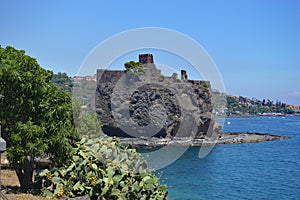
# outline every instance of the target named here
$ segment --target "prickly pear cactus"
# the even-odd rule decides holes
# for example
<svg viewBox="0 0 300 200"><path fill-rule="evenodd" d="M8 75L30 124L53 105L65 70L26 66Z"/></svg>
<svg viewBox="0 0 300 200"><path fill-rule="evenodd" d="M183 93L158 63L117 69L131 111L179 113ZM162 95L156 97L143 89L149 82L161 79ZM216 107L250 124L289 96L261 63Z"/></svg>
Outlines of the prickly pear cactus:
<svg viewBox="0 0 300 200"><path fill-rule="evenodd" d="M59 168L47 169L41 172L37 177L37 183L39 184L44 195L51 198L59 198L65 196L71 197L84 196L96 197L100 199L116 199L120 200L127 199L166 199L167 193L165 184L160 186L159 179L147 171L147 162L133 149L127 148L120 145L119 141L106 136L102 136L97 140L85 137L78 143L73 155L72 160L69 165Z"/></svg>

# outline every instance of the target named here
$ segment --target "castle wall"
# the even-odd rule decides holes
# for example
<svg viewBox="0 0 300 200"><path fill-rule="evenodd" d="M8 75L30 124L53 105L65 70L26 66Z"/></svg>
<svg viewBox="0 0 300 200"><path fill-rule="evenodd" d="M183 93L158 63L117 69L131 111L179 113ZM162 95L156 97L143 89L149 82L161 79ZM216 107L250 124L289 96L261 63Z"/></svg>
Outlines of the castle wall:
<svg viewBox="0 0 300 200"><path fill-rule="evenodd" d="M97 85L101 84L105 84L111 82L116 82L127 72L124 70L112 70L98 69L97 72Z"/></svg>

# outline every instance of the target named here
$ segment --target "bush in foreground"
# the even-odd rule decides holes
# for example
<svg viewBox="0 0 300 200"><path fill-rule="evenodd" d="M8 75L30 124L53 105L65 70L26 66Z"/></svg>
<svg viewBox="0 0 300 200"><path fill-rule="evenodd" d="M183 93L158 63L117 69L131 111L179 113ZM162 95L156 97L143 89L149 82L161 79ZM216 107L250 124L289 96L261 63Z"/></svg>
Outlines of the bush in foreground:
<svg viewBox="0 0 300 200"><path fill-rule="evenodd" d="M60 168L54 168L50 170L46 169L39 174L37 178L37 182L42 189L43 195L51 198L55 197L59 198L65 196L73 197L80 196L90 196L91 198L110 199L116 199L120 200L127 199L166 199L167 193L165 185L159 185L159 178L146 171L147 165L146 161L134 149L122 147L118 141L106 136L102 135L100 139L89 139L85 137L80 141L74 149L74 153L70 164Z"/></svg>

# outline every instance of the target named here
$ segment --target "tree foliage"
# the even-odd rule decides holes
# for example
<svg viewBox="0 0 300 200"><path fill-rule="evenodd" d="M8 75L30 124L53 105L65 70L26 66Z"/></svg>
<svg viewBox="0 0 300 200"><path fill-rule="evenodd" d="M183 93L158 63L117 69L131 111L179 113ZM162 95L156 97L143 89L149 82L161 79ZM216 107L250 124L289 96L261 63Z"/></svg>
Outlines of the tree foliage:
<svg viewBox="0 0 300 200"><path fill-rule="evenodd" d="M52 72L41 68L35 59L25 54L25 51L15 49L9 46L0 50L0 93L4 96L0 101L0 119L2 123L3 131L3 137L7 142L7 150L9 162L16 170L21 185L21 189L26 190L32 187L33 172L36 158L42 156L47 156L52 160L54 165L60 165L70 158L71 154L71 149L70 140L78 139L73 123L71 110L72 106L70 94L61 90L51 82Z"/></svg>
<svg viewBox="0 0 300 200"><path fill-rule="evenodd" d="M130 62L126 62L124 65L126 70L133 73L139 74L143 74L145 71L144 67L143 67L142 63L133 61L128 61Z"/></svg>

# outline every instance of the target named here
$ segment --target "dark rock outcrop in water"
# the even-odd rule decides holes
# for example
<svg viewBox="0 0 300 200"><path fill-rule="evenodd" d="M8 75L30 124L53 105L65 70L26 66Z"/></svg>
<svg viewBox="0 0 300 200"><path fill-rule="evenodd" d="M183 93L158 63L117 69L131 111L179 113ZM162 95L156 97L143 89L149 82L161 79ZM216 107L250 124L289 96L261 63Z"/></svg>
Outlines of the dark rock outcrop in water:
<svg viewBox="0 0 300 200"><path fill-rule="evenodd" d="M206 137L201 139L197 138L192 138L188 137L184 138L171 138L173 139L167 138L121 138L120 141L123 145L127 146L130 145L135 148L142 149L149 149L157 147L170 146L208 146L224 144L233 144L254 143L286 139L290 138L287 136L279 136L270 134L252 133L225 132L227 133L223 133L217 137L207 138Z"/></svg>
<svg viewBox="0 0 300 200"><path fill-rule="evenodd" d="M124 137L188 137L199 138L207 134L212 134L213 130L218 128L215 124L212 118L212 93L209 81L189 80L188 81L186 71L182 70L181 74L182 78L177 78L177 73L170 76L163 76L153 62L153 58L151 54L142 54L139 58L145 69L145 74L140 74L119 70L98 70L97 75L96 110L103 125L103 132L111 136Z"/></svg>

